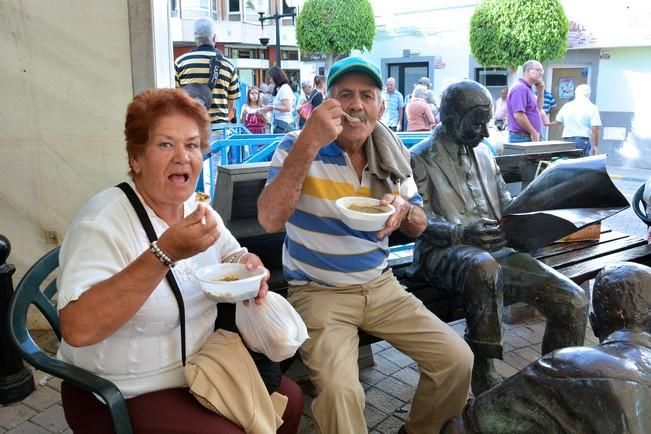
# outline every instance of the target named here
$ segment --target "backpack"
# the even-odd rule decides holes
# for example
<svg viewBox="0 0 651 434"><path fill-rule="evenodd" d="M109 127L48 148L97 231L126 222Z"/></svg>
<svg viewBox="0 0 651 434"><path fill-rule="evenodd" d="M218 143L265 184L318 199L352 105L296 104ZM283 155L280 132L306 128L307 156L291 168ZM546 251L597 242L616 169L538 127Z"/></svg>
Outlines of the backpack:
<svg viewBox="0 0 651 434"><path fill-rule="evenodd" d="M200 103L208 110L209 110L212 104L212 98L213 100L212 92L217 82L219 75L219 70L221 66L221 62L222 56L218 53L216 53L211 60L209 66L209 78L207 84L202 84L192 83L181 86L183 90Z"/></svg>
<svg viewBox="0 0 651 434"><path fill-rule="evenodd" d="M299 112L299 115L305 120L306 120L312 111L314 107L313 106L312 101L318 93L321 93L317 90L314 90L310 96L310 97L302 106Z"/></svg>

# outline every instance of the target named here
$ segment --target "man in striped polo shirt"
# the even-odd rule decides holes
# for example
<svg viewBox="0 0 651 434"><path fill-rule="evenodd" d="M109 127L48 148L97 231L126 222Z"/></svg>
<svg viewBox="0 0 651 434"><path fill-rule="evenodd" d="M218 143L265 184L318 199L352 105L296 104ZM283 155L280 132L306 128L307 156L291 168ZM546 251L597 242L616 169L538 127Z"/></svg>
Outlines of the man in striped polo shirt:
<svg viewBox="0 0 651 434"><path fill-rule="evenodd" d="M418 363L421 374L408 421L401 431L412 434L437 432L448 418L460 412L468 396L473 357L466 343L447 325L426 309L417 298L403 289L387 266L388 235L397 229L411 237L419 236L427 224L408 160L410 155L393 133L378 121L384 109L381 90L383 83L378 67L362 57L355 56L340 60L331 67L327 81L328 98L312 112L301 132L287 134L274 154L266 186L258 200L258 219L268 233L285 229L287 233L283 249L283 263L285 276L290 285L288 299L303 317L311 338L302 345L301 354L317 392L312 407L317 433L367 433L364 415L364 391L359 381L357 360L360 329L388 341ZM337 199L345 196L375 197L397 209L379 232L364 232L351 229L343 223L335 205Z"/></svg>
<svg viewBox="0 0 651 434"><path fill-rule="evenodd" d="M210 74L210 62L214 56L218 56L220 66L218 79L212 91L212 103L209 110L212 125L229 122L229 113L233 111L234 103L240 96L239 82L236 70L233 64L223 56L220 50L215 47L217 30L215 22L209 18L201 18L194 22L194 34L197 47L191 51L180 56L175 61L175 75L176 87L181 87L190 84L207 84Z"/></svg>

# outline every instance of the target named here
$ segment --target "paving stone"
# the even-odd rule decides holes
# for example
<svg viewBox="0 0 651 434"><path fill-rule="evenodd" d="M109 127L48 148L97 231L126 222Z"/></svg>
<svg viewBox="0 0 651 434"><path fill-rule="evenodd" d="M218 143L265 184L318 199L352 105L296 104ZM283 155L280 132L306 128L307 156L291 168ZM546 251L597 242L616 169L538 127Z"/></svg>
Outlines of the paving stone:
<svg viewBox="0 0 651 434"><path fill-rule="evenodd" d="M14 428L6 432L6 434L50 434L51 432L29 421L27 421L22 423Z"/></svg>
<svg viewBox="0 0 651 434"><path fill-rule="evenodd" d="M495 368L498 374L500 374L502 377L507 378L513 375L519 371L500 359L495 359Z"/></svg>
<svg viewBox="0 0 651 434"><path fill-rule="evenodd" d="M513 349L526 347L531 345L531 343L522 338L513 332L513 330L507 330L504 335L504 342L505 340L504 348L507 352Z"/></svg>
<svg viewBox="0 0 651 434"><path fill-rule="evenodd" d="M15 427L37 414L37 412L31 408L21 403L16 403L0 407L0 426L7 430Z"/></svg>
<svg viewBox="0 0 651 434"><path fill-rule="evenodd" d="M313 422L314 421L310 418L303 416L300 421L299 425L298 434L312 434L315 432Z"/></svg>
<svg viewBox="0 0 651 434"><path fill-rule="evenodd" d="M409 413L411 410L411 403L407 403L402 407L396 410L392 415L397 418L402 420L405 421L408 419Z"/></svg>
<svg viewBox="0 0 651 434"><path fill-rule="evenodd" d="M393 377L388 377L375 385L375 387L389 394L394 397L399 399L404 402L408 402L412 400L415 392L415 388Z"/></svg>
<svg viewBox="0 0 651 434"><path fill-rule="evenodd" d="M54 404L60 401L60 392L44 385L43 387L39 387L28 397L22 401L24 405L25 404L39 412L46 410Z"/></svg>
<svg viewBox="0 0 651 434"><path fill-rule="evenodd" d="M386 378L387 376L381 372L376 369L372 368L368 368L360 371L360 380L361 380L371 385L373 385Z"/></svg>
<svg viewBox="0 0 651 434"><path fill-rule="evenodd" d="M37 387L39 386L43 386L47 384L47 382L54 378L51 375L39 370L35 369L33 369L33 374L34 382Z"/></svg>
<svg viewBox="0 0 651 434"><path fill-rule="evenodd" d="M409 416L409 414L411 411L411 402L409 402L404 405L395 411L394 410L393 415L399 419L402 419L406 421Z"/></svg>
<svg viewBox="0 0 651 434"><path fill-rule="evenodd" d="M368 429L372 429L373 428L389 416L389 414L380 410L373 406L366 404L364 411L364 415Z"/></svg>
<svg viewBox="0 0 651 434"><path fill-rule="evenodd" d="M451 327L459 336L463 337L465 333L466 325L465 321L460 323L451 326Z"/></svg>
<svg viewBox="0 0 651 434"><path fill-rule="evenodd" d="M396 372L402 368L379 354L374 356L375 362L374 368L382 373L386 375L390 375Z"/></svg>
<svg viewBox="0 0 651 434"><path fill-rule="evenodd" d="M60 432L68 428L68 426L65 420L63 409L61 405L55 404L31 419L31 421L48 430L54 432Z"/></svg>
<svg viewBox="0 0 651 434"><path fill-rule="evenodd" d="M366 394L366 403L371 405L376 408L388 414L393 413L397 409L403 406L405 402L398 399L375 387L372 387Z"/></svg>
<svg viewBox="0 0 651 434"><path fill-rule="evenodd" d="M530 363L535 361L541 357L541 354L537 351L535 350L531 347L525 347L527 348L523 348L514 350L515 353L524 358Z"/></svg>
<svg viewBox="0 0 651 434"><path fill-rule="evenodd" d="M504 354L504 362L505 362L514 368L519 371L525 367L530 363L528 360L514 352L508 352Z"/></svg>
<svg viewBox="0 0 651 434"><path fill-rule="evenodd" d="M391 344L386 341L382 340L372 344L371 345L372 348L374 353L390 347L391 347Z"/></svg>
<svg viewBox="0 0 651 434"><path fill-rule="evenodd" d="M47 382L47 386L52 388L60 393L62 380L58 378L54 377L51 377Z"/></svg>
<svg viewBox="0 0 651 434"><path fill-rule="evenodd" d="M391 347L384 350L378 354L399 366L401 368L406 367L414 363L414 360L393 347Z"/></svg>
<svg viewBox="0 0 651 434"><path fill-rule="evenodd" d="M598 344L599 343L599 339L595 336L593 331L591 327L588 327L586 330L585 341L584 345L589 346L593 346Z"/></svg>
<svg viewBox="0 0 651 434"><path fill-rule="evenodd" d="M404 421L394 417L390 416L379 424L376 428L376 430L383 434L393 434L397 433L400 428L404 423Z"/></svg>
<svg viewBox="0 0 651 434"><path fill-rule="evenodd" d="M541 336L541 337L544 336L545 329L546 325L546 322L539 321L534 323L529 324L529 326L533 331Z"/></svg>
<svg viewBox="0 0 651 434"><path fill-rule="evenodd" d="M528 326L515 327L517 328L512 329L512 332L524 339L531 344L536 344L542 342L542 335L536 333L533 329Z"/></svg>
<svg viewBox="0 0 651 434"><path fill-rule="evenodd" d="M411 367L403 368L402 370L398 371L391 376L394 378L396 378L409 385L415 388L417 385L420 377L420 373L419 373L416 365L416 370Z"/></svg>
<svg viewBox="0 0 651 434"><path fill-rule="evenodd" d="M304 394L304 400L303 415L307 416L311 418L313 417L312 408L313 397L309 395Z"/></svg>

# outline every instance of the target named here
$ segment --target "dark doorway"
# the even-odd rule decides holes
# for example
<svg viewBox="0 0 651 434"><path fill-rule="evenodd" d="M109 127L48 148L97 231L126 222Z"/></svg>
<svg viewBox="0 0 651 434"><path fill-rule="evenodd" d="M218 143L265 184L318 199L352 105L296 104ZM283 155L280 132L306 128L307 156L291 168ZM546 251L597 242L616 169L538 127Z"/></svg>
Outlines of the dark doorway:
<svg viewBox="0 0 651 434"><path fill-rule="evenodd" d="M388 77L393 77L396 81L396 88L403 96L407 100L409 95L413 92L413 88L421 77L427 77L431 79L428 72L428 62L411 62L409 63L392 63L388 64ZM405 130L406 124L406 116L403 116L403 130Z"/></svg>

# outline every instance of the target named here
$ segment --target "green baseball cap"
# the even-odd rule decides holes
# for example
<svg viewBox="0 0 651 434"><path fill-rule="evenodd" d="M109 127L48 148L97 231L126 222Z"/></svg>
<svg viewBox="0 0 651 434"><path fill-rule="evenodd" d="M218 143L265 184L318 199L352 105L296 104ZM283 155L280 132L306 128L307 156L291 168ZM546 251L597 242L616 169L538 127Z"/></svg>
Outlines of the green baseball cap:
<svg viewBox="0 0 651 434"><path fill-rule="evenodd" d="M338 61L332 65L329 71L327 82L327 89L329 90L334 82L348 73L355 72L362 73L372 78L379 88L382 89L384 85L381 75L379 67L364 57L358 56L351 56Z"/></svg>

